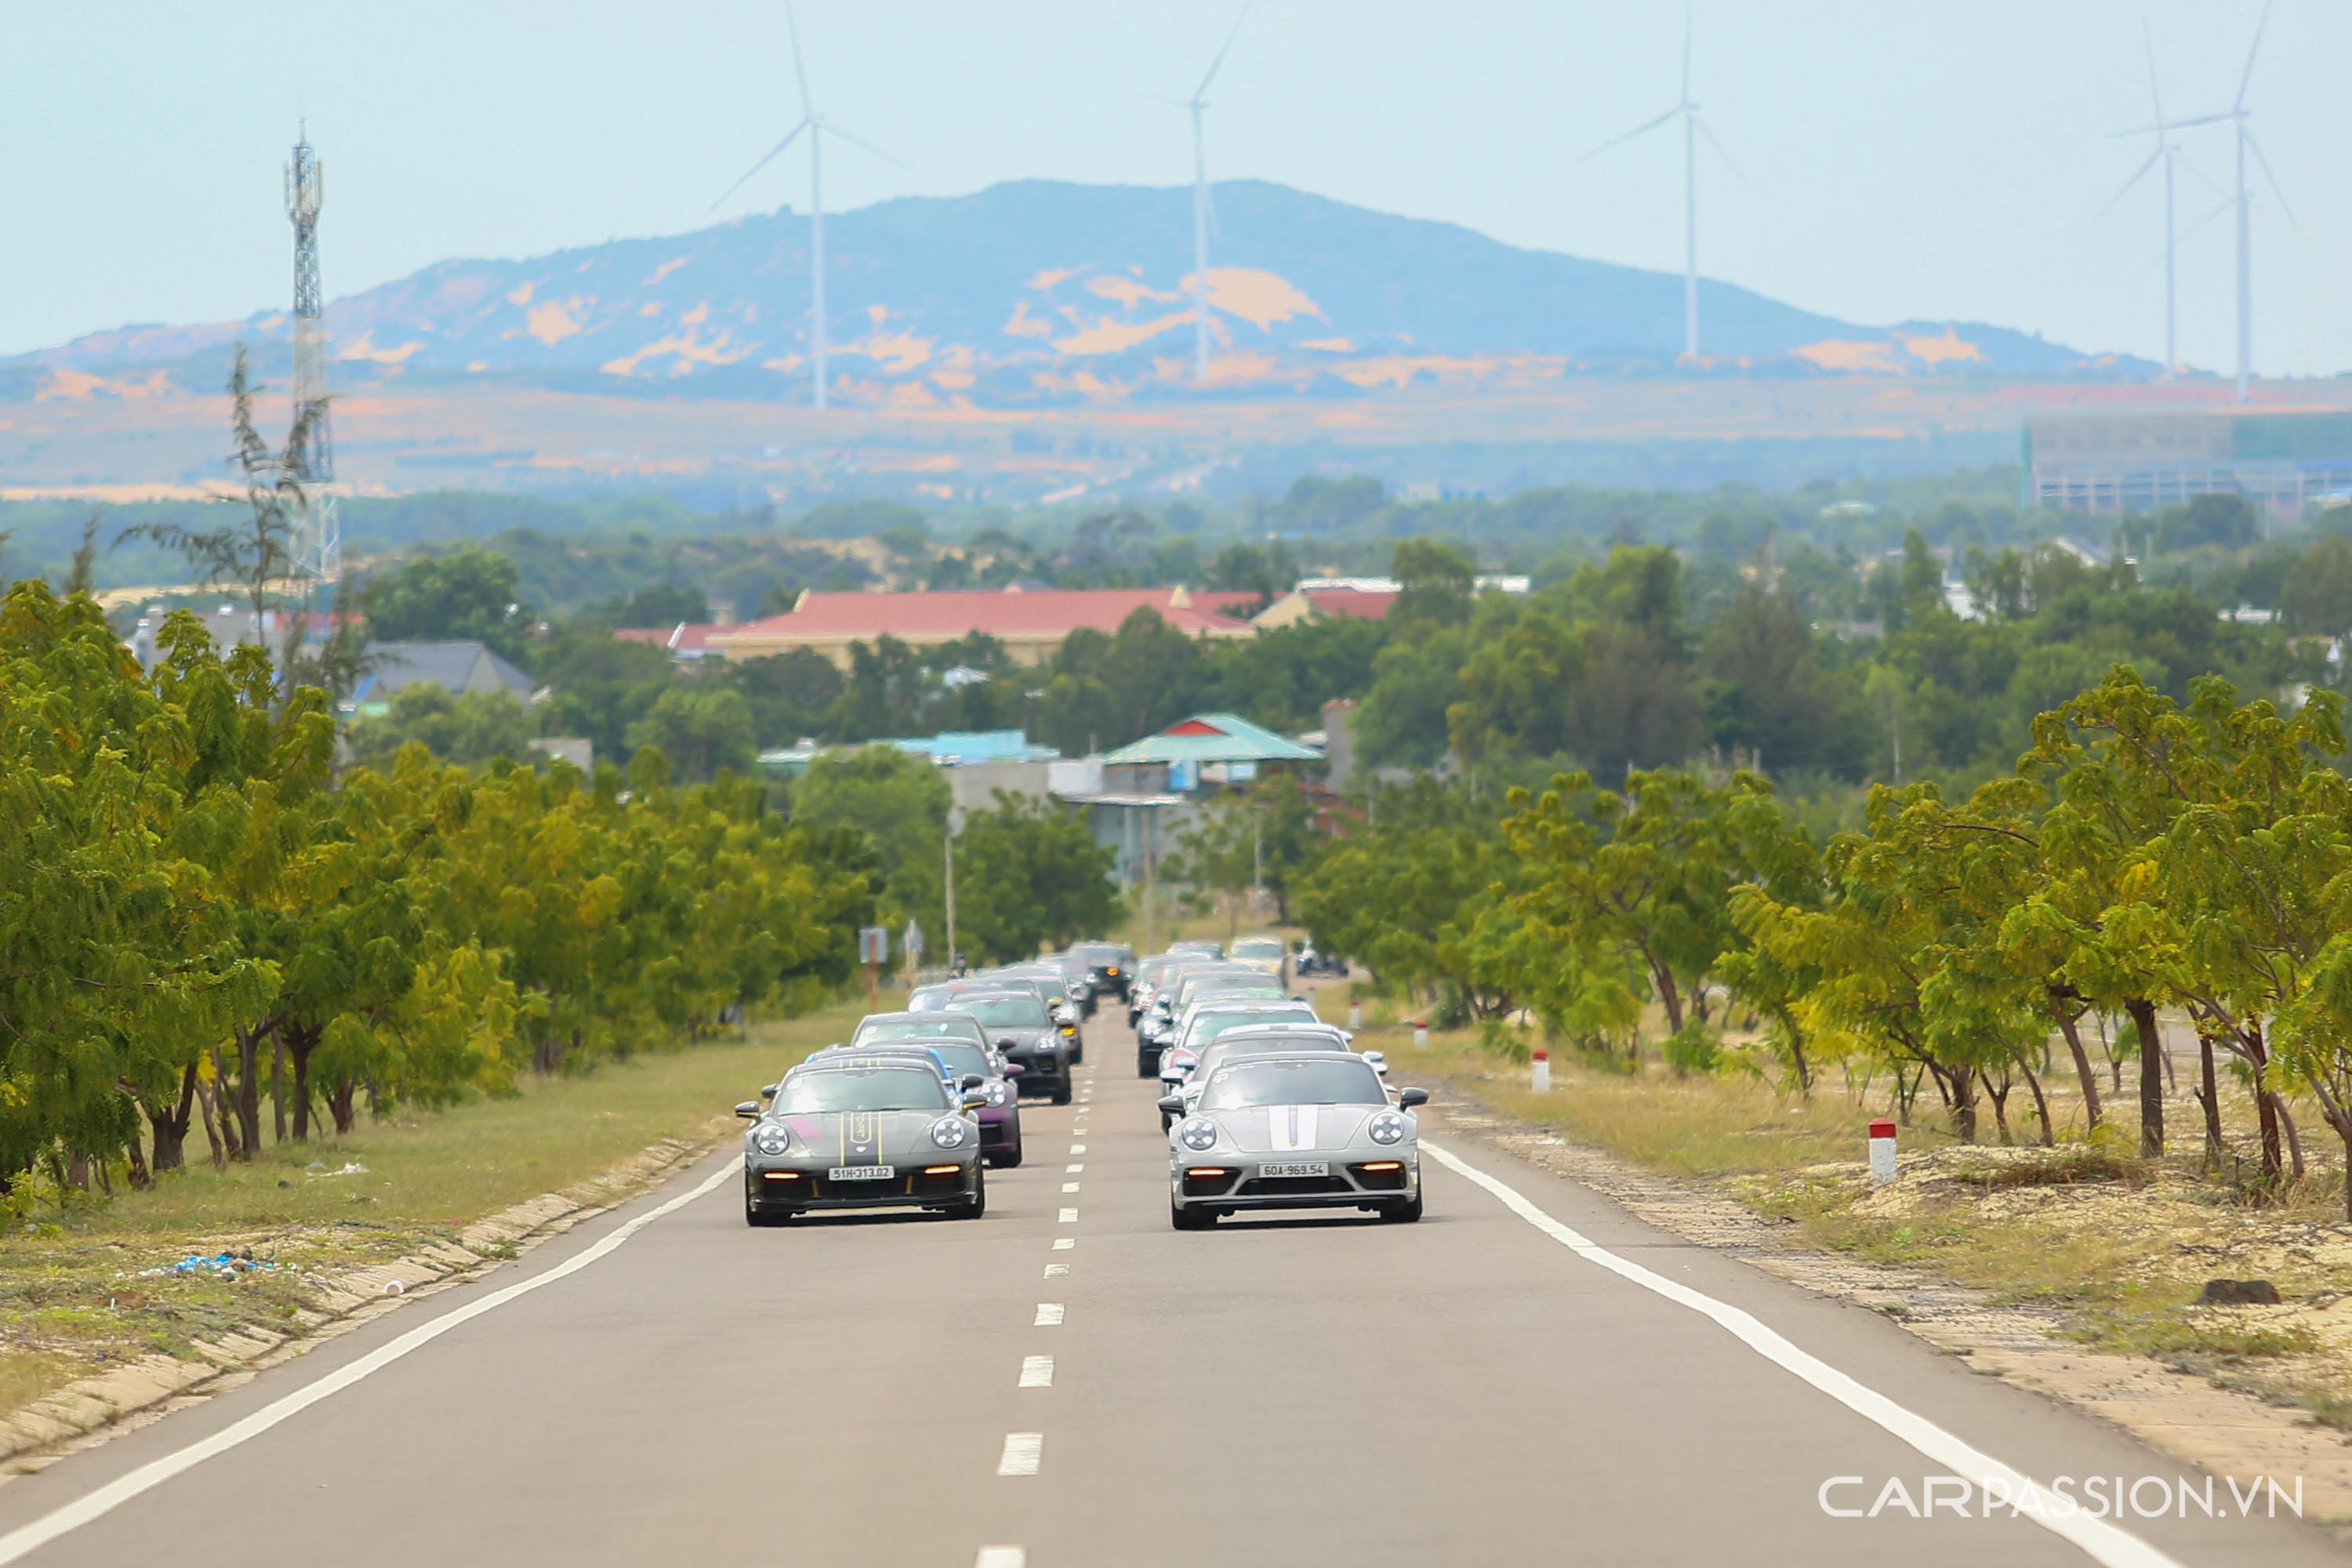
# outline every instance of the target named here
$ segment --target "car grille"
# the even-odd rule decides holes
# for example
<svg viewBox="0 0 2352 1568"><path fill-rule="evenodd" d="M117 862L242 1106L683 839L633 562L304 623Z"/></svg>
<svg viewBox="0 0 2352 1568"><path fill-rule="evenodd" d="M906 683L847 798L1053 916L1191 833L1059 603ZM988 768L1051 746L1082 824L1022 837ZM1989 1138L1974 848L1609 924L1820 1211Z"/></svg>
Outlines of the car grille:
<svg viewBox="0 0 2352 1568"><path fill-rule="evenodd" d="M1242 1184L1237 1196L1265 1196L1343 1194L1352 1190L1346 1179L1334 1175L1317 1177L1254 1178Z"/></svg>

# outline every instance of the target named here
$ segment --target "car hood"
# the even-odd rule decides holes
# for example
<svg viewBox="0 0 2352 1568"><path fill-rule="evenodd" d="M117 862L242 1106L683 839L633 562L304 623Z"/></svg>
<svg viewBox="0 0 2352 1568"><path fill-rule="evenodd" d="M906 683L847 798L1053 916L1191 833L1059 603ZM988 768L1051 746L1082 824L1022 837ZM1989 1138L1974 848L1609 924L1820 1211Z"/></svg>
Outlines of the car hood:
<svg viewBox="0 0 2352 1568"><path fill-rule="evenodd" d="M943 1154L929 1138L929 1127L950 1113L943 1109L821 1113L782 1113L767 1119L787 1127L793 1137L792 1153L816 1158L833 1165L890 1163L919 1156L929 1159Z"/></svg>
<svg viewBox="0 0 2352 1568"><path fill-rule="evenodd" d="M1348 1104L1255 1107L1213 1113L1225 1136L1244 1152L1265 1153L1339 1150L1354 1146L1363 1139L1365 1123L1384 1107Z"/></svg>
<svg viewBox="0 0 2352 1568"><path fill-rule="evenodd" d="M991 1030L991 1042L1008 1038L1013 1044L1008 1050L1035 1050L1055 1032L1050 1028L1019 1028L1006 1027Z"/></svg>

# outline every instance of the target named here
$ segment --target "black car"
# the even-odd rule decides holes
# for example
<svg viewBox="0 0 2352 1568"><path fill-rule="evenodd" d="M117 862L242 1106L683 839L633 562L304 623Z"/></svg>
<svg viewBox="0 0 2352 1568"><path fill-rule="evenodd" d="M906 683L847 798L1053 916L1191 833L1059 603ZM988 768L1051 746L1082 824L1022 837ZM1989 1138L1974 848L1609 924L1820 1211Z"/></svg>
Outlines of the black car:
<svg viewBox="0 0 2352 1568"><path fill-rule="evenodd" d="M1071 1038L1056 1023L1033 988L990 993L960 994L949 1004L949 1010L969 1014L980 1021L991 1041L1008 1061L1024 1068L1016 1085L1023 1095L1044 1094L1055 1105L1068 1105L1073 1099Z"/></svg>
<svg viewBox="0 0 2352 1568"><path fill-rule="evenodd" d="M1136 960L1132 948L1108 942L1081 942L1071 947L1070 957L1084 963L1090 995L1087 1010L1091 1015L1095 999L1116 994L1124 1005L1129 998Z"/></svg>

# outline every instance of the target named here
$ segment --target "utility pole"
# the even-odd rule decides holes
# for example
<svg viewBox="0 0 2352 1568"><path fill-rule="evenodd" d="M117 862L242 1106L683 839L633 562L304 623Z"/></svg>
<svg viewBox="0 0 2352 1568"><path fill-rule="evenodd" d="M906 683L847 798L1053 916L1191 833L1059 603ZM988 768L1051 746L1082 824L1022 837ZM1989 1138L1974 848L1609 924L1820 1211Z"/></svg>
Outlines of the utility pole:
<svg viewBox="0 0 2352 1568"><path fill-rule="evenodd" d="M307 437L293 457L296 479L305 487L299 514L295 521L294 574L320 587L340 575L340 524L334 495L312 489L332 482L333 454L329 409L329 360L322 325L322 300L317 228L323 200L323 173L303 126L284 173L285 205L295 240L292 327L293 410L298 425L308 414Z"/></svg>
<svg viewBox="0 0 2352 1568"><path fill-rule="evenodd" d="M954 825L951 812L944 839L944 920L947 965L952 970L956 957L956 917L953 847Z"/></svg>
<svg viewBox="0 0 2352 1568"><path fill-rule="evenodd" d="M1149 952L1157 952L1154 867L1155 810L1148 805L1141 808L1144 874L1143 894L1145 926L1145 950Z"/></svg>
<svg viewBox="0 0 2352 1568"><path fill-rule="evenodd" d="M1262 807L1254 803L1252 806L1253 828L1253 917L1262 921L1264 917L1265 895L1263 867L1263 828Z"/></svg>

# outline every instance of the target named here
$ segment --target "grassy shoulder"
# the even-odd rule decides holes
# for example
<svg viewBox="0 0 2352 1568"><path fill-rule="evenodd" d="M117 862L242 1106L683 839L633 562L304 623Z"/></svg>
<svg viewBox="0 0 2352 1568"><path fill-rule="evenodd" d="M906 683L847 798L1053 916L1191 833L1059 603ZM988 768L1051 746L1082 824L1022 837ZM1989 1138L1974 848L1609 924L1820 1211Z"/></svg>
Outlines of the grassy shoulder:
<svg viewBox="0 0 2352 1568"><path fill-rule="evenodd" d="M863 1004L753 1026L743 1037L642 1056L573 1077L527 1081L519 1095L362 1123L350 1136L269 1148L257 1161L216 1169L204 1160L201 1134L191 1145L191 1165L153 1186L44 1216L0 1239L0 1415L77 1379L157 1351L184 1356L200 1342L247 1328L286 1332L309 1298L301 1276L396 1258L515 1205L589 1181L664 1139L706 1136L732 1125L731 1107L817 1047L845 1037ZM248 1248L266 1267L229 1279L167 1271L181 1259Z"/></svg>
<svg viewBox="0 0 2352 1568"><path fill-rule="evenodd" d="M2147 1355L2306 1410L2326 1424L2352 1427L2352 1315L2333 1307L2352 1298L2352 1226L2343 1222L2340 1188L2319 1179L2255 1203L2242 1188L2199 1170L2196 1107L2182 1089L2170 1124L2186 1131L2187 1153L2145 1163L2113 1127L2085 1137L2078 1127L2049 1148L1962 1142L1923 1118L1902 1131L1903 1178L1875 1190L1866 1184L1866 1121L1885 1110L1833 1080L1801 1097L1745 1075L1676 1076L1654 1060L1598 1062L1570 1049L1555 1052L1551 1092L1534 1093L1527 1064L1485 1048L1471 1032L1438 1032L1417 1048L1407 1023L1368 1003L1364 1045L1386 1051L1394 1082L1447 1083L1504 1119L1552 1131L1656 1173L1709 1185L1757 1210L1796 1222L1809 1245L1868 1261L1916 1269L1986 1291L1998 1300L2053 1310L2072 1337L2098 1349ZM2200 1306L2206 1280L2268 1279L2283 1298L2279 1306ZM1338 986L1318 997L1328 1015L1344 1019L1348 1001ZM2053 1094L2053 1121L2066 1129L2068 1109Z"/></svg>

